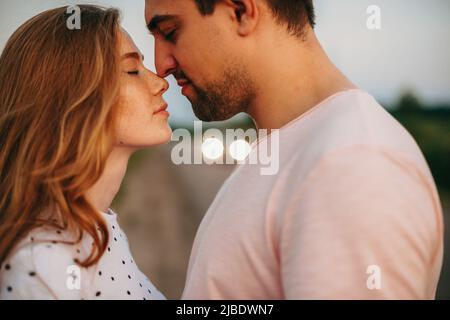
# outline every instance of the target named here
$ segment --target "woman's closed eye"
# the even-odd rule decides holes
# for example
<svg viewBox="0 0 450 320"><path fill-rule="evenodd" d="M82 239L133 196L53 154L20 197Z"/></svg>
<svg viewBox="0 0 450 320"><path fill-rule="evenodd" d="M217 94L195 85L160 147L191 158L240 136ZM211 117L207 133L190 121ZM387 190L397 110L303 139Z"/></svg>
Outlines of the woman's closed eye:
<svg viewBox="0 0 450 320"><path fill-rule="evenodd" d="M134 70L130 71L128 71L126 72L130 75L139 75L140 71L139 73L139 70Z"/></svg>

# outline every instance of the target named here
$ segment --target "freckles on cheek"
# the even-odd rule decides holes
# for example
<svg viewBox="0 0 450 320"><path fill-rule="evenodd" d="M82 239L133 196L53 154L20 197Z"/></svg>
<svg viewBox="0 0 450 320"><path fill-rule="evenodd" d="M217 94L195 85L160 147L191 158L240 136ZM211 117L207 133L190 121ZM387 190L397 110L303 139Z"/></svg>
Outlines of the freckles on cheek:
<svg viewBox="0 0 450 320"><path fill-rule="evenodd" d="M152 120L153 114L146 107L139 95L135 94L130 88L122 92L119 106L117 112L117 137L118 143L123 145L130 143L142 134L146 127L148 127Z"/></svg>
<svg viewBox="0 0 450 320"><path fill-rule="evenodd" d="M116 136L117 141L122 145L126 144L127 142L131 125L129 119L129 118L123 107L121 106L118 111L117 113L117 117Z"/></svg>

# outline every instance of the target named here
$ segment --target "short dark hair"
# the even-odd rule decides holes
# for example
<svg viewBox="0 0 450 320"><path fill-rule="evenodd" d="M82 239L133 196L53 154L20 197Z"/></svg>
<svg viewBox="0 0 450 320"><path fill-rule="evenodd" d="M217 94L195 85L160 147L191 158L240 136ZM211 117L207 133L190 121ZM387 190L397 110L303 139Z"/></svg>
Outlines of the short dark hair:
<svg viewBox="0 0 450 320"><path fill-rule="evenodd" d="M315 14L313 0L265 0L271 10L276 21L287 26L288 31L294 35L299 36L303 35L305 25L309 24L313 29L315 25ZM213 13L215 6L220 0L195 0L196 3L199 10L202 15L208 15Z"/></svg>

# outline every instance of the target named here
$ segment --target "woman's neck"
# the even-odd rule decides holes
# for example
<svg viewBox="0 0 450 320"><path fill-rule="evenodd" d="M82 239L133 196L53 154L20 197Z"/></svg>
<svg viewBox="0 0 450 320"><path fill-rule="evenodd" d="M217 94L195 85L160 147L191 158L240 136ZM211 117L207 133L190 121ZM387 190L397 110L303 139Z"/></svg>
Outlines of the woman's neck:
<svg viewBox="0 0 450 320"><path fill-rule="evenodd" d="M123 148L114 148L107 160L103 173L97 182L88 190L87 195L90 202L91 202L95 209L106 213L110 207L113 200L119 190L127 168L128 161L132 153L130 150Z"/></svg>

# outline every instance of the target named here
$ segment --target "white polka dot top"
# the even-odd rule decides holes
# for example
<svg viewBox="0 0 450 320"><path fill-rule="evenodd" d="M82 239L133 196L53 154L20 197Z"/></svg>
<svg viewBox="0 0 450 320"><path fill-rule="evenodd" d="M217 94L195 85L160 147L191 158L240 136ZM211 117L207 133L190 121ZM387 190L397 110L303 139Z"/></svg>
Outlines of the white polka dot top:
<svg viewBox="0 0 450 320"><path fill-rule="evenodd" d="M92 247L92 240L87 234L79 244L67 244L61 242L73 240L66 231L45 227L35 229L23 240L16 247L0 267L0 300L23 299L31 300L42 299L60 299L65 300L78 299L89 300L93 299L124 300L161 300L165 298L153 285L150 281L137 267L132 257L126 236L117 223L117 215L111 210L107 213L103 213L108 228L110 239L106 250L98 263L88 268L79 267L73 260L77 258L81 261L89 255Z"/></svg>

